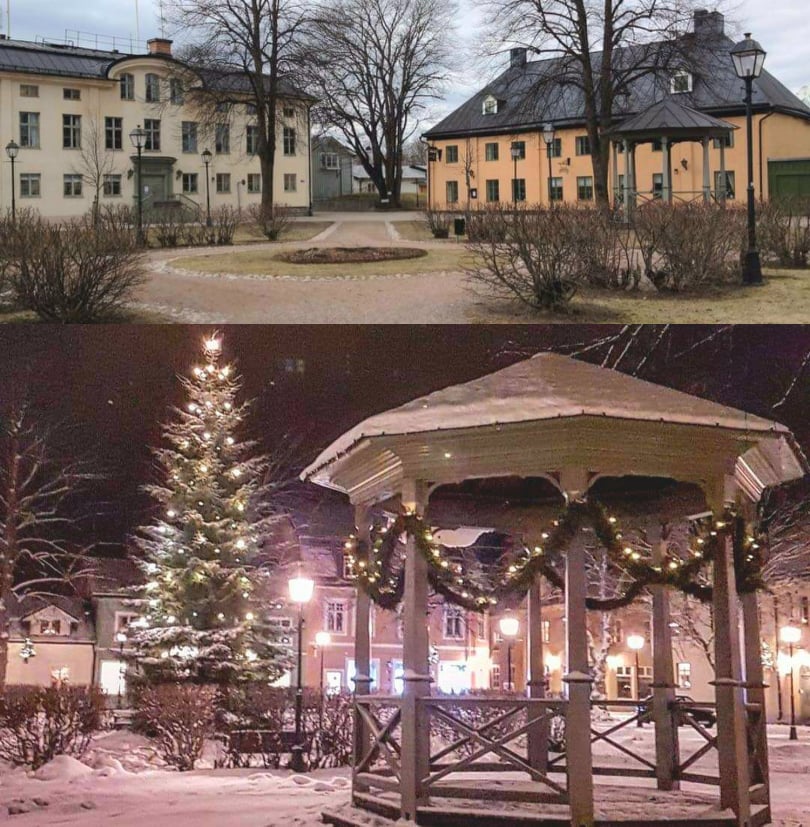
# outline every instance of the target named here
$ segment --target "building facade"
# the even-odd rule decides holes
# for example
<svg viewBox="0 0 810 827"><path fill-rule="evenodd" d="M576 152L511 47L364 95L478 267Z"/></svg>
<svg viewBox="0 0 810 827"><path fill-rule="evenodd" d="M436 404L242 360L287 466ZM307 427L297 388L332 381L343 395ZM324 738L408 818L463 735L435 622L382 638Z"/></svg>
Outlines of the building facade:
<svg viewBox="0 0 810 827"><path fill-rule="evenodd" d="M594 202L594 178L582 96L577 90L553 81L559 71L553 60L527 61L526 49L513 49L509 69L425 134L430 146L429 199L434 208L460 209L498 203L547 204L551 201L588 204ZM617 100L611 129L668 97L693 110L718 118L736 127L729 138L709 140L706 154L699 141L680 141L670 146L670 186L674 201L702 199L707 177L713 199L744 203L746 182L745 109L743 83L735 76L729 52L734 43L725 35L723 14L695 11L693 32L684 37L694 41L695 65L637 79ZM757 195L767 198L772 194L810 194L810 108L766 70L753 84L755 186ZM663 196L667 174L661 139L634 146L634 188L638 203ZM617 140L609 166L608 193L619 203L626 183L623 143ZM546 123L553 127L553 138L547 143L543 128Z"/></svg>
<svg viewBox="0 0 810 827"><path fill-rule="evenodd" d="M49 218L68 218L88 213L97 196L100 205L133 204L137 201L138 157L129 134L138 127L144 130L140 185L145 209L178 204L200 215L209 200L212 210L223 204L243 209L260 202L262 189L255 118L247 94L243 103L234 103L233 78L229 79L227 102L207 109L195 102L194 87L205 85L209 101L218 81L200 77L172 56L170 40L150 39L147 54L131 55L61 44L37 43L0 39L0 122L3 132L19 146L12 183L11 167L5 152L0 179L0 210L12 207L12 184L17 208L32 208ZM310 206L309 136L309 97L287 86L279 107L273 200L303 211ZM211 152L207 167L202 153Z"/></svg>

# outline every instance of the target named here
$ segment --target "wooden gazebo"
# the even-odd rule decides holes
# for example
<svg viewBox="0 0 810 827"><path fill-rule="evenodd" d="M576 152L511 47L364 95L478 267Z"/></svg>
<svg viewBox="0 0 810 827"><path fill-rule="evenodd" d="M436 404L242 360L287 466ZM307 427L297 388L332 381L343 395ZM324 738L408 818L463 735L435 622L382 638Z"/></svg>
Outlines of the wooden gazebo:
<svg viewBox="0 0 810 827"><path fill-rule="evenodd" d="M696 757L679 755L678 716L689 716L675 698L667 587L652 586L655 759L636 770L622 766L607 771L594 766L593 743L612 739L592 729L591 686L586 637L585 539L576 535L565 553L566 698L544 698L539 581L528 587L528 698L452 700L453 704L475 703L502 710L501 725L518 705L525 723L512 732L466 726L448 712L448 700L431 694L427 613L429 564L412 536L407 536L404 569L403 696L385 697L370 692L369 596L358 591L356 635L356 744L352 793L353 807L427 824L534 825L655 824L765 824L770 820L763 681L756 596L752 590L738 596L731 536L722 532L712 563L715 634L717 735L706 734L698 758L716 748L719 772L712 777L690 772ZM358 537L368 539L372 504L398 496L404 508L422 515L436 487L476 478L543 477L555 485L566 504L582 500L598 477L664 477L699 485L712 512L721 516L730 505L749 514L766 489L805 475L805 461L789 430L781 424L565 356L544 353L474 381L442 390L361 422L329 446L304 472L301 478L347 493L355 508ZM660 791L658 807L643 801L635 818L601 814L595 803L594 773L650 778ZM713 815L672 820L672 812L659 802L686 781L716 784L721 794ZM459 741L474 745L473 757L449 762L447 748L432 753L430 731L433 718L451 722ZM548 720L554 714L565 716L567 737L564 756L549 760ZM515 786L468 780L473 773L501 769L528 779ZM324 816L337 825L354 824L350 812ZM524 754L513 745L517 735L527 740ZM664 554L663 542L653 552L653 562Z"/></svg>
<svg viewBox="0 0 810 827"><path fill-rule="evenodd" d="M720 138L720 174L722 182L726 180L725 141L737 127L732 124L685 105L672 97L667 97L640 112L624 120L608 133L612 145L613 179L616 184L615 200L630 209L635 205L639 194L635 170L635 149L637 145L660 141L662 156L662 184L661 199L671 203L674 194L671 158L672 146L680 142L701 142L703 153L703 165L702 198L707 203L711 197L711 185L709 157L710 140ZM620 146L624 157L624 184L622 192L618 192L619 170L618 154ZM725 183L719 195L719 200L726 201ZM693 198L695 193L683 193Z"/></svg>

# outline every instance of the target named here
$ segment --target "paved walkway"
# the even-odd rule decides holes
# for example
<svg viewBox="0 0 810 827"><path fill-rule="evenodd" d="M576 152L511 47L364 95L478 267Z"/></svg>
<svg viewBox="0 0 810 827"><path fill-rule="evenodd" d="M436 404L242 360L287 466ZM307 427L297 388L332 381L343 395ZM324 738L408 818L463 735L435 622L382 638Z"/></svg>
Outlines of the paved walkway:
<svg viewBox="0 0 810 827"><path fill-rule="evenodd" d="M217 255L256 248L256 244L188 251L156 251L150 254L152 277L139 293L137 305L166 315L180 322L216 323L470 323L489 315L484 306L467 287L463 273L436 273L362 278L289 279L263 279L235 276L196 275L171 268L171 259L189 255ZM301 221L335 221L329 228L311 240L283 246L288 247L325 246L399 246L435 247L449 242L413 242L400 240L391 222L416 219L417 213L328 213Z"/></svg>

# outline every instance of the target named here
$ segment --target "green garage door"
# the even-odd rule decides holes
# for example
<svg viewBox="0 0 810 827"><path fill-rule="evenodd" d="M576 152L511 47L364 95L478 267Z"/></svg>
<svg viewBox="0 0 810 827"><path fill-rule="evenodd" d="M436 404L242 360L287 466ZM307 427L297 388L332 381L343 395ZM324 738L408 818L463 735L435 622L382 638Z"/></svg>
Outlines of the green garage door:
<svg viewBox="0 0 810 827"><path fill-rule="evenodd" d="M769 190L771 197L786 196L803 196L810 197L810 159L798 159L792 160L768 161Z"/></svg>

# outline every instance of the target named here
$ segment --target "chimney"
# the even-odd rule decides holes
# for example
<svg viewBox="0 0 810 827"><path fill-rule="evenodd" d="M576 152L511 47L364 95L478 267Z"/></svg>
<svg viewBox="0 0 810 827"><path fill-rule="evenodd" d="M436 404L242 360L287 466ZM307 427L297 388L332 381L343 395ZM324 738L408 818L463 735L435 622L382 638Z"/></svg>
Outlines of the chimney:
<svg viewBox="0 0 810 827"><path fill-rule="evenodd" d="M147 43L149 54L156 55L163 55L171 57L172 53L172 40L161 38L151 38Z"/></svg>
<svg viewBox="0 0 810 827"><path fill-rule="evenodd" d="M510 68L521 68L526 66L527 60L527 50L524 46L510 49Z"/></svg>
<svg viewBox="0 0 810 827"><path fill-rule="evenodd" d="M724 33L724 15L716 11L710 12L705 9L695 9L693 17L693 26L695 34L710 36L722 36Z"/></svg>

